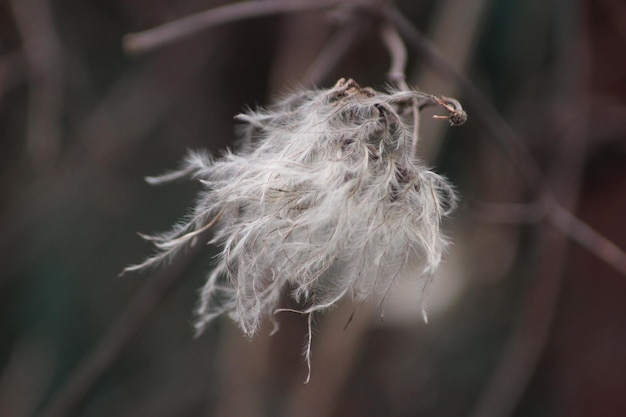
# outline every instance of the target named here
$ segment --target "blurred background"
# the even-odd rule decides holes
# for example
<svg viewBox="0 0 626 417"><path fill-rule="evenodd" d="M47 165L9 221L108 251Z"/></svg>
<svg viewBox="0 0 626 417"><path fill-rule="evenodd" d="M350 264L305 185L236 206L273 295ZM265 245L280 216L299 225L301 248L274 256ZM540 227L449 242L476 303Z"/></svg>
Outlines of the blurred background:
<svg viewBox="0 0 626 417"><path fill-rule="evenodd" d="M380 89L386 84L389 59L372 16L319 12L276 15L215 27L144 54L129 55L122 49L122 37L228 2L212 0L0 0L0 416L284 416L288 417L461 416L626 416L626 279L623 255L594 232L626 249L626 3L619 0L400 0L396 6L480 92L487 104L506 120L512 132L449 77L433 66L429 57L409 48L408 81L425 91L458 98L466 107L470 121L457 129L425 116L422 120L421 157L455 183L462 197L461 207L443 226L455 242L430 294L430 324L422 323L416 283L408 282L385 302L385 321L381 321L377 303L357 309L350 325L344 326L354 310L349 303L317 318L311 384L304 385L307 369L302 357L307 320L296 315L280 316L281 331L268 337L270 326L251 342L227 319L216 321L201 338L193 339L192 312L217 248L201 248L161 271L117 276L125 266L143 260L152 249L135 234L164 231L187 211L199 186L185 182L152 188L142 179L177 167L188 149L207 149L216 154L235 141L233 117L247 107L270 104L274 97L299 86L331 87L340 76ZM543 190L549 189L561 206L540 205ZM557 206L566 208L591 227L584 227ZM543 176L529 180L536 163Z"/></svg>

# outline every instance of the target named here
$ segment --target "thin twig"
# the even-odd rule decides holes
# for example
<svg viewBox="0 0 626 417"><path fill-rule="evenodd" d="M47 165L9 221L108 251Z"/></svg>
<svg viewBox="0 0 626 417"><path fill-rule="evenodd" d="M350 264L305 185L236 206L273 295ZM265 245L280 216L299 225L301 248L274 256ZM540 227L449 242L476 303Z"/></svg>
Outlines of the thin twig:
<svg viewBox="0 0 626 417"><path fill-rule="evenodd" d="M407 62L407 54L406 47L401 37L393 25L386 23L381 26L380 34L390 56L390 68L388 72L388 78L402 90L410 90L409 86L407 82L405 73ZM413 134L410 152L411 157L415 158L417 155L417 146L419 137L420 115L417 98L411 99L411 109L413 117Z"/></svg>
<svg viewBox="0 0 626 417"><path fill-rule="evenodd" d="M259 17L285 13L290 13L329 9L341 4L339 0L323 0L307 2L290 2L283 0L267 0L265 1L248 1L229 4L204 11L179 19L145 31L126 35L123 39L124 49L131 54L136 54L148 52L156 48L176 41L203 30L232 22Z"/></svg>

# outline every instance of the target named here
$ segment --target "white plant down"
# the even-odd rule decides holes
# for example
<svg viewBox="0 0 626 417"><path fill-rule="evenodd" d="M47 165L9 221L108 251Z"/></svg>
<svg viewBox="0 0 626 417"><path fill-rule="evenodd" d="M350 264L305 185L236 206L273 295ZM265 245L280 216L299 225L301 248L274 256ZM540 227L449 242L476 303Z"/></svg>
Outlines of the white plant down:
<svg viewBox="0 0 626 417"><path fill-rule="evenodd" d="M199 333L216 317L227 313L249 337L254 335L264 317L271 316L278 310L281 296L286 292L302 306L301 313L308 314L329 308L346 296L358 303L373 296L383 298L396 281L403 278L419 279L419 286L426 286L440 263L447 241L440 231L441 219L455 208L456 200L454 189L444 178L423 166L413 153L415 99L426 95L417 92L392 90L385 93L359 87L354 81L341 79L333 88L293 93L270 108L238 115L242 140L238 149L214 159L201 152L190 153L179 171L148 179L149 183L160 183L186 177L200 180L204 188L191 215L167 233L144 237L153 242L159 252L141 264L129 267L125 271L138 270L160 263L188 245L207 243L198 240L209 227L214 229L211 242L222 247L218 262L203 289L195 326Z"/></svg>

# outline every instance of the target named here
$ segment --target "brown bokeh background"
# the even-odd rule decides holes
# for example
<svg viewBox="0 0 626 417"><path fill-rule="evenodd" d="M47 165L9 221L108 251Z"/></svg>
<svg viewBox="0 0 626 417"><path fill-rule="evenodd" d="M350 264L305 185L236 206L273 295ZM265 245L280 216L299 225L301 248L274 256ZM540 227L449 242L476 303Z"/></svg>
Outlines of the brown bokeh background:
<svg viewBox="0 0 626 417"><path fill-rule="evenodd" d="M270 326L254 341L246 341L232 322L219 319L200 339L192 337L192 310L217 248L202 248L162 271L118 277L123 268L144 258L151 249L135 233L162 231L187 212L199 187L189 182L151 188L142 178L176 168L188 149L208 149L215 154L235 142L233 116L246 108L270 103L273 97L299 86L329 87L341 76L378 88L384 87L390 60L371 17L314 12L265 17L212 28L146 54L131 56L122 51L122 37L226 2L211 0L0 0L0 416L286 416L290 417L527 416L617 417L626 415L626 267L623 256L610 263L600 258L614 252L594 231L626 249L626 3L618 0L401 0L396 6L437 46L453 68L467 77L523 143L521 149L504 130L490 131L461 87L434 66L427 56L409 48L408 81L427 92L457 97L466 107L470 121L457 128L423 117L421 157L456 184L462 197L461 207L444 226L455 243L431 293L430 324L421 321L415 282L399 289L387 300L385 321L380 321L377 303L357 309L353 321L343 329L353 310L349 302L317 318L311 384L303 385L307 370L301 354L306 332L306 320L294 315L280 316L281 331L269 337ZM535 210L544 187L591 229L562 214ZM525 149L542 171L541 183L527 181L528 161ZM346 47L322 62L324 48L345 41ZM64 409L58 398L74 398L73 406Z"/></svg>

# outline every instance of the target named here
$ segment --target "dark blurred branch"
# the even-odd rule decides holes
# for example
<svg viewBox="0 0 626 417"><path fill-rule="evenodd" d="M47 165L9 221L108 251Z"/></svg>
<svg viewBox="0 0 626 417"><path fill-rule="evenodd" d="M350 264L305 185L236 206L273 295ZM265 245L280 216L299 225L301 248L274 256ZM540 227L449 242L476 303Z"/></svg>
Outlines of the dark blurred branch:
<svg viewBox="0 0 626 417"><path fill-rule="evenodd" d="M26 67L23 55L19 52L12 52L0 56L0 101L4 93L26 79L24 75Z"/></svg>
<svg viewBox="0 0 626 417"><path fill-rule="evenodd" d="M264 1L247 1L230 4L197 13L162 25L145 31L126 35L123 39L123 46L128 53L135 54L144 53L159 47L176 41L205 29L242 20L277 14L329 9L337 6L342 3L337 0L322 0L306 2L291 2L283 0L266 0Z"/></svg>
<svg viewBox="0 0 626 417"><path fill-rule="evenodd" d="M472 417L500 417L513 415L537 368L547 344L557 307L565 272L567 251L567 237L572 238L577 235L582 222L570 213L577 205L587 140L586 110L575 108L568 112L572 120L562 124L569 126L553 141L558 145L553 163L553 171L550 179L569 210L546 197L545 204L530 206L528 214L538 214L547 208L544 219L552 224L556 221L561 225L559 234L549 228L542 227L539 244L543 249L539 255L539 268L523 300L520 318L513 335L505 346L502 356L476 404ZM592 252L598 254L601 248L594 245Z"/></svg>
<svg viewBox="0 0 626 417"><path fill-rule="evenodd" d="M593 228L579 219L563 207L557 204L555 204L548 217L549 220L552 225L592 253L599 257L603 261L626 277L626 255L623 250Z"/></svg>
<svg viewBox="0 0 626 417"><path fill-rule="evenodd" d="M598 233L594 236L588 233L582 233L582 226L592 229L555 200L553 192L548 186L548 182L541 170L525 145L507 122L498 113L469 80L455 70L439 52L433 44L399 11L395 8L387 8L382 11L391 23L395 25L398 30L406 40L423 58L426 64L443 77L455 82L459 87L465 100L473 110L473 115L477 117L510 158L515 167L531 189L538 190L538 197L550 202L552 207L547 211L558 211L561 219L567 212L569 218L577 220L555 224L564 234L576 241L618 270L623 273L626 262L626 254L614 244L604 237L600 238ZM603 242L600 247L595 244L601 241Z"/></svg>
<svg viewBox="0 0 626 417"><path fill-rule="evenodd" d="M626 255L622 249L587 224L582 221L561 205L552 200L544 199L537 202L525 204L517 204L472 202L471 207L476 210L471 214L483 222L513 224L536 223L546 220L553 226L626 277Z"/></svg>
<svg viewBox="0 0 626 417"><path fill-rule="evenodd" d="M536 190L544 185L544 176L524 144L509 125L498 113L477 88L465 77L457 72L454 68L430 41L395 7L383 8L383 13L390 23L393 24L406 41L424 60L425 65L430 66L432 70L440 76L457 84L461 92L461 96L471 109L473 119L478 119L507 154L529 187Z"/></svg>
<svg viewBox="0 0 626 417"><path fill-rule="evenodd" d="M566 206L557 203L544 175L524 144L508 124L474 86L453 68L429 41L396 8L386 10L387 18L394 23L405 38L434 70L442 76L457 83L466 102L473 108L474 114L508 154L530 188L539 190L540 200L549 201L548 220L563 233L559 236L546 229L543 233L543 245L550 250L544 253L538 280L533 285L525 301L522 319L516 333L507 346L502 360L479 402L473 415L483 417L510 416L522 396L534 372L546 344L562 282L566 248L565 236L577 241L620 272L625 273L626 257L625 253L579 219L568 209L576 204L584 138L584 132L579 130L571 134L579 139L565 143L561 139L563 152L569 160L561 164L565 167L574 166L564 176L562 171L557 181L566 195Z"/></svg>
<svg viewBox="0 0 626 417"><path fill-rule="evenodd" d="M307 71L300 81L304 85L309 86L313 86L321 83L330 72L345 55L354 44L363 32L361 25L351 25L345 28L340 28L337 33L332 36L328 41L313 63L310 64Z"/></svg>
<svg viewBox="0 0 626 417"><path fill-rule="evenodd" d="M623 45L626 45L626 6L623 1L617 0L601 0L601 2L604 7L603 11L606 18L618 35Z"/></svg>
<svg viewBox="0 0 626 417"><path fill-rule="evenodd" d="M388 24L383 24L380 29L380 36L390 56L390 68L387 74L388 79L400 88L408 91L409 87L406 81L406 75L407 53L405 44L399 34L394 27Z"/></svg>
<svg viewBox="0 0 626 417"><path fill-rule="evenodd" d="M151 278L144 287L129 303L126 308L97 345L90 355L83 359L39 415L43 417L65 417L76 414L80 408L108 372L120 358L127 347L140 330L144 327L148 320L167 297L172 294L177 285L181 283L184 276L184 272L194 254L205 248L204 245L196 245L170 267Z"/></svg>
<svg viewBox="0 0 626 417"><path fill-rule="evenodd" d="M40 168L50 162L54 161L59 150L60 130L60 115L62 102L63 88L62 47L55 28L53 14L49 2L45 0L10 0L10 5L22 40L29 80L29 88L28 111L26 123L26 147L33 164Z"/></svg>

